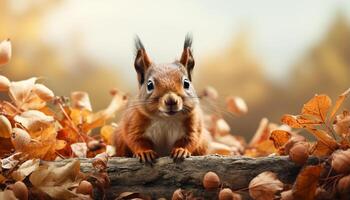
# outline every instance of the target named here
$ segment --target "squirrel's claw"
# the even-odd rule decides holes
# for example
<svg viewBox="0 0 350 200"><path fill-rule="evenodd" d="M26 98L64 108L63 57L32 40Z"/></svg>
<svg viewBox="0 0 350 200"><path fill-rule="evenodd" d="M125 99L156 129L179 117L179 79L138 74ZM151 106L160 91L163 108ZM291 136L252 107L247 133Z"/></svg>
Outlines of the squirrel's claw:
<svg viewBox="0 0 350 200"><path fill-rule="evenodd" d="M155 152L152 150L144 150L146 151L142 151L135 153L135 157L138 158L141 163L150 163L150 164L154 163L156 158L158 157L156 152Z"/></svg>
<svg viewBox="0 0 350 200"><path fill-rule="evenodd" d="M187 149L183 148L176 148L172 150L171 154L171 158L173 158L174 162L182 161L186 158L190 157L191 155L191 154Z"/></svg>

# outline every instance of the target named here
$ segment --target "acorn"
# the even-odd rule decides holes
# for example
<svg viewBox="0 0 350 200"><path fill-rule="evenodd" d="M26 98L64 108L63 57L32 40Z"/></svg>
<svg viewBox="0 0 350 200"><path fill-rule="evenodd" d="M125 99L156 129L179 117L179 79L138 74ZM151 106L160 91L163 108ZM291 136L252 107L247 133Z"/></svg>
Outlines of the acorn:
<svg viewBox="0 0 350 200"><path fill-rule="evenodd" d="M331 164L333 169L338 173L343 174L349 173L350 171L350 149L346 150L347 151L341 150L337 151L332 154L332 160Z"/></svg>
<svg viewBox="0 0 350 200"><path fill-rule="evenodd" d="M11 139L12 143L15 148L15 149L20 151L27 146L30 142L31 141L31 137L28 132L22 129L18 128L13 128Z"/></svg>
<svg viewBox="0 0 350 200"><path fill-rule="evenodd" d="M92 196L93 191L93 187L91 183L85 180L83 180L83 182L82 180L76 190L76 193L85 194L83 195L88 195Z"/></svg>
<svg viewBox="0 0 350 200"><path fill-rule="evenodd" d="M7 117L3 116L5 115L0 115L0 137L5 138L10 138L11 136L12 131L12 127L10 122Z"/></svg>
<svg viewBox="0 0 350 200"><path fill-rule="evenodd" d="M11 83L10 82L8 78L4 76L0 75L0 91L8 91L9 88Z"/></svg>
<svg viewBox="0 0 350 200"><path fill-rule="evenodd" d="M12 185L12 188L11 186L13 192L17 199L22 200L27 200L28 198L28 189L26 185L21 181L18 181Z"/></svg>
<svg viewBox="0 0 350 200"><path fill-rule="evenodd" d="M175 190L172 196L172 200L181 200L185 199L185 197L181 189L176 189L178 190Z"/></svg>
<svg viewBox="0 0 350 200"><path fill-rule="evenodd" d="M48 88L44 85L42 84L35 84L34 89L33 88L34 93L38 95L39 97L40 98L45 101L51 101L54 97L54 93Z"/></svg>
<svg viewBox="0 0 350 200"><path fill-rule="evenodd" d="M203 180L203 185L205 189L210 190L217 189L220 185L220 179L216 173L212 172L207 172L204 177Z"/></svg>
<svg viewBox="0 0 350 200"><path fill-rule="evenodd" d="M289 154L289 151L294 145L295 144L299 142L304 142L306 141L305 137L298 135L294 135L296 136L292 136L287 142L284 146L284 148L285 154Z"/></svg>
<svg viewBox="0 0 350 200"><path fill-rule="evenodd" d="M339 180L339 181L337 185L337 189L340 194L345 194L350 192L350 175L348 175L343 177Z"/></svg>
<svg viewBox="0 0 350 200"><path fill-rule="evenodd" d="M219 200L233 200L233 193L231 189L227 188L223 189L219 192Z"/></svg>
<svg viewBox="0 0 350 200"><path fill-rule="evenodd" d="M305 164L309 156L308 147L308 143L304 142L299 142L295 144L294 144L292 148L289 151L289 158L295 163L299 165L301 165Z"/></svg>

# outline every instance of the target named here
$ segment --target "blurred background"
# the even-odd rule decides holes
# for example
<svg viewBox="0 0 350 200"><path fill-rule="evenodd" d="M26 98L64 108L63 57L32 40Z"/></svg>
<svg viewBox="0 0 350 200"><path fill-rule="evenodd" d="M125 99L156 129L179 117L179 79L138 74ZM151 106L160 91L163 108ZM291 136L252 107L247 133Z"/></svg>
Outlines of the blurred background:
<svg viewBox="0 0 350 200"><path fill-rule="evenodd" d="M9 65L1 69L1 73L13 80L19 80L34 76L44 77L44 83L58 95L68 96L73 91L81 90L89 92L94 111L105 107L111 98L107 92L113 87L133 94L137 92L136 74L133 67L133 39L136 34L140 36L154 62L170 62L180 57L184 38L188 31L194 35L194 55L196 59L194 74L194 84L198 91L209 85L215 87L220 93L219 107L224 104L226 95L240 96L246 100L250 112L241 118L224 115L232 127L232 132L249 138L254 134L261 118L265 117L274 122L279 122L280 117L285 113L298 114L303 104L315 94L326 93L334 99L350 86L350 1L344 0L296 0L283 1L277 0L254 1L250 0L240 1L231 0L213 1L206 0L180 1L167 1L163 0L145 1L130 0L126 1L107 0L101 1L67 0L0 0L0 40L11 38L13 47L13 57Z"/></svg>

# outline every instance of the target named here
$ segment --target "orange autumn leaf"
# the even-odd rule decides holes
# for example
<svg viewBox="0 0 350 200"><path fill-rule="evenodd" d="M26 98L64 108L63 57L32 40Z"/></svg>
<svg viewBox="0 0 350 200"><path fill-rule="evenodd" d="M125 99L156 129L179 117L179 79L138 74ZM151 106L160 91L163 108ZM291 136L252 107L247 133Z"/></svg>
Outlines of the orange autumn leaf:
<svg viewBox="0 0 350 200"><path fill-rule="evenodd" d="M296 182L294 183L292 191L293 191L293 196L295 199L312 200L314 199L315 194L320 176L321 173L323 169L323 165L317 165L315 166L307 166L301 171L297 177Z"/></svg>
<svg viewBox="0 0 350 200"><path fill-rule="evenodd" d="M329 121L331 122L335 116L336 113L339 109L343 103L345 99L346 99L350 92L350 88L347 89L347 90L340 95L339 96L331 112L330 113Z"/></svg>
<svg viewBox="0 0 350 200"><path fill-rule="evenodd" d="M311 147L310 150L310 154L314 155L315 156L327 156L331 154L332 154L333 150L329 148L326 144L320 141L315 142Z"/></svg>
<svg viewBox="0 0 350 200"><path fill-rule="evenodd" d="M283 115L282 119L281 117L281 122L293 128L302 128L302 127L297 120L297 117L293 115Z"/></svg>
<svg viewBox="0 0 350 200"><path fill-rule="evenodd" d="M322 121L324 122L326 119L328 111L330 108L332 104L332 102L330 98L326 95L315 95L314 97L305 104L304 105L302 109L302 115L310 115L318 118Z"/></svg>
<svg viewBox="0 0 350 200"><path fill-rule="evenodd" d="M328 148L332 150L336 150L338 147L338 145L335 139L332 138L326 131L318 129L309 128L305 129L307 130L315 136L317 140L325 144Z"/></svg>
<svg viewBox="0 0 350 200"><path fill-rule="evenodd" d="M285 145L291 137L291 134L289 132L281 130L273 130L269 138L269 139L274 142L273 143L276 149L278 149Z"/></svg>

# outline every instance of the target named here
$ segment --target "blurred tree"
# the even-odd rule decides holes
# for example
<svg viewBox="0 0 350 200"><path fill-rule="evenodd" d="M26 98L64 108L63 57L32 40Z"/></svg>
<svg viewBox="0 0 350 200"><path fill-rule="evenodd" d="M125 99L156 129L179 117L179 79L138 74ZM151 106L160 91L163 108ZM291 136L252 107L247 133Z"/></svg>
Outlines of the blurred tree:
<svg viewBox="0 0 350 200"><path fill-rule="evenodd" d="M105 106L109 103L110 97L107 91L114 87L123 88L127 87L115 71L110 71L111 67L107 67L105 64L89 58L80 44L77 37L73 37L66 45L70 55L68 61L64 54L43 40L44 35L43 30L42 23L48 13L62 2L61 0L42 0L24 1L2 0L0 3L0 39L11 38L13 47L13 56L9 66L3 68L1 73L13 80L18 80L25 79L32 76L43 77L46 85L52 89L58 95L64 95L69 96L71 91L80 90L89 92L93 106L97 109Z"/></svg>

